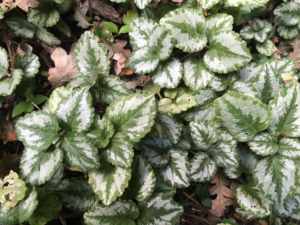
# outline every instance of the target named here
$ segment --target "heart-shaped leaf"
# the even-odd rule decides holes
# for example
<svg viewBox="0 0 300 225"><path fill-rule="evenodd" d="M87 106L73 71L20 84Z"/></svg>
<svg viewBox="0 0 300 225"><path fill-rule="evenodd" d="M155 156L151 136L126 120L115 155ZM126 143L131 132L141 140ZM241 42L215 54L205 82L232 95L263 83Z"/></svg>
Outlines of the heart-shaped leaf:
<svg viewBox="0 0 300 225"><path fill-rule="evenodd" d="M19 83L20 83L22 78L23 72L21 69L16 69L11 72L11 76L9 77L3 78L4 75L2 75L2 79L0 81L0 96L6 96L11 95L14 90ZM5 63L5 59L3 62ZM3 69L2 67L1 70ZM6 72L5 75L7 74ZM1 78L1 73L0 76ZM0 65L1 67L1 63Z"/></svg>
<svg viewBox="0 0 300 225"><path fill-rule="evenodd" d="M233 27L233 17L230 15L218 13L219 14L215 14L208 17L206 17L206 20L205 33L208 39L209 39L215 34L222 31L231 31ZM209 1L210 2L219 2L219 0L200 0L200 4L201 4L204 9L206 7L202 4L201 3L201 1L207 1L207 5Z"/></svg>
<svg viewBox="0 0 300 225"><path fill-rule="evenodd" d="M288 3L283 3L278 6L274 11L274 13L279 20L286 26L291 26L298 25L300 22L300 17L299 13L300 9L300 3L296 2L286 2Z"/></svg>
<svg viewBox="0 0 300 225"><path fill-rule="evenodd" d="M292 213L299 209L299 197L292 197L287 201L282 204L274 204L274 212L278 215L282 217L290 217Z"/></svg>
<svg viewBox="0 0 300 225"><path fill-rule="evenodd" d="M25 53L27 54L21 55L20 55L15 59L14 64L15 68L20 69L23 71L23 77L26 78L30 78L34 77L36 73L37 73L40 66L39 60L37 56L36 55Z"/></svg>
<svg viewBox="0 0 300 225"><path fill-rule="evenodd" d="M278 146L278 152L282 155L288 158L292 158L291 159L295 158L299 158L300 154L300 141L297 139L284 137L280 139L280 142Z"/></svg>
<svg viewBox="0 0 300 225"><path fill-rule="evenodd" d="M248 142L248 144L251 150L255 152L256 154L266 156L275 154L278 150L277 141L277 137L271 135L268 133L264 132L259 134L258 134L252 139Z"/></svg>
<svg viewBox="0 0 300 225"><path fill-rule="evenodd" d="M193 158L191 161L191 179L196 182L203 182L211 180L216 173L217 169L217 166L215 162L209 158L207 154L205 153L197 153Z"/></svg>
<svg viewBox="0 0 300 225"><path fill-rule="evenodd" d="M28 38L33 38L35 30L35 26L32 24L21 18L15 17L5 18L5 24L9 29L9 30L13 32L13 34L19 37Z"/></svg>

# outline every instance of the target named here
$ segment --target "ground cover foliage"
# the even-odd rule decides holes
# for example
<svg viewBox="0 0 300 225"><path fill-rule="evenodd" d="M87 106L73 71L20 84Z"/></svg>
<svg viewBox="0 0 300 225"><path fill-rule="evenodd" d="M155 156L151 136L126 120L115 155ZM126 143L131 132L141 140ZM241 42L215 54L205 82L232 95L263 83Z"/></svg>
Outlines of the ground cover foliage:
<svg viewBox="0 0 300 225"><path fill-rule="evenodd" d="M32 225L55 224L188 224L296 224L300 217L300 85L297 71L300 67L300 1L254 0L178 0L174 1L124 0L101 1L53 0L5 0L0 3L0 135L1 139L0 182L0 224L28 224Z"/></svg>

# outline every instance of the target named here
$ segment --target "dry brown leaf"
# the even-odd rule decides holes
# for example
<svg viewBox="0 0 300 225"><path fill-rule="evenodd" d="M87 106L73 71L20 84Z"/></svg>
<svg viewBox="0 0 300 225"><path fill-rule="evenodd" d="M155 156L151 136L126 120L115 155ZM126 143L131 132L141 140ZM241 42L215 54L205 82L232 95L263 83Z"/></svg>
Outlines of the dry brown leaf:
<svg viewBox="0 0 300 225"><path fill-rule="evenodd" d="M139 86L144 84L147 80L147 76L143 75L138 75L136 76L129 81L124 82L126 83L126 87L129 89L135 89L136 86Z"/></svg>
<svg viewBox="0 0 300 225"><path fill-rule="evenodd" d="M7 121L4 114L1 114L0 117L0 139L2 139L4 144L5 144L8 142L18 140L17 133L15 130L15 125L19 117L14 117L16 118L11 119L11 121Z"/></svg>
<svg viewBox="0 0 300 225"><path fill-rule="evenodd" d="M237 189L237 185L232 186L232 188L230 187L230 183L219 169L216 174L212 180L210 182L216 186L211 187L210 190L210 194L213 195L217 195L216 199L212 200L212 209L209 210L210 212L219 217L223 216L223 213L227 206L234 205L236 202L236 197L235 193L237 192L233 189Z"/></svg>
<svg viewBox="0 0 300 225"><path fill-rule="evenodd" d="M292 52L288 54L288 58L290 58L294 60L296 64L296 67L297 71L300 70L300 35L295 38L296 39L291 40L288 42L287 43L293 47L293 51Z"/></svg>
<svg viewBox="0 0 300 225"><path fill-rule="evenodd" d="M41 4L36 0L24 0L17 6L23 10L23 11L28 12L28 8L30 7L31 8L35 8Z"/></svg>
<svg viewBox="0 0 300 225"><path fill-rule="evenodd" d="M127 67L128 68L123 68L121 71L120 75L132 75L133 74L133 70L131 68Z"/></svg>
<svg viewBox="0 0 300 225"><path fill-rule="evenodd" d="M15 5L16 1L17 0L3 0L0 4L0 6L4 12L6 11Z"/></svg>
<svg viewBox="0 0 300 225"><path fill-rule="evenodd" d="M256 225L268 225L268 223L264 220L257 220L259 221L254 224Z"/></svg>
<svg viewBox="0 0 300 225"><path fill-rule="evenodd" d="M0 161L0 178L2 179L9 174L10 170L12 170L17 173L21 172L20 171L19 164L20 166L21 155L16 154L12 154L14 155L4 153L4 154L1 160Z"/></svg>
<svg viewBox="0 0 300 225"><path fill-rule="evenodd" d="M51 59L53 60L55 64L55 68L50 68L48 72L49 76L48 78L49 82L53 85L67 72L75 65L75 51L74 51L77 44L77 42L71 46L71 49L69 55L66 52L63 48L56 48L51 55ZM57 86L58 87L64 85L76 77L81 75L81 74L77 68L78 67L74 67L61 81Z"/></svg>
<svg viewBox="0 0 300 225"><path fill-rule="evenodd" d="M246 221L247 219L236 212L233 213L235 214L233 214L235 218L236 218L242 221Z"/></svg>

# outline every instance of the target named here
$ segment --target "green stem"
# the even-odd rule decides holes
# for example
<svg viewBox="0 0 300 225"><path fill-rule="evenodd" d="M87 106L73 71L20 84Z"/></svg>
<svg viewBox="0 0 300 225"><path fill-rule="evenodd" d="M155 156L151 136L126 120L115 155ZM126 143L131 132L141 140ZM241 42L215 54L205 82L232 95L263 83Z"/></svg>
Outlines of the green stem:
<svg viewBox="0 0 300 225"><path fill-rule="evenodd" d="M182 61L194 54L195 53L189 53L189 54L180 59L180 61Z"/></svg>
<svg viewBox="0 0 300 225"><path fill-rule="evenodd" d="M211 47L207 46L205 46L206 48L211 49Z"/></svg>
<svg viewBox="0 0 300 225"><path fill-rule="evenodd" d="M160 93L158 91L157 93L160 98L161 100L162 98L162 97Z"/></svg>
<svg viewBox="0 0 300 225"><path fill-rule="evenodd" d="M31 99L27 97L27 99L29 99L32 104L40 111L42 110L31 100Z"/></svg>
<svg viewBox="0 0 300 225"><path fill-rule="evenodd" d="M63 132L59 135L59 139L54 143L55 146L59 143L61 139L63 139L68 131L64 131L66 130L62 131Z"/></svg>
<svg viewBox="0 0 300 225"><path fill-rule="evenodd" d="M3 13L6 14L7 13L19 5L23 0L20 0L19 2L12 7Z"/></svg>

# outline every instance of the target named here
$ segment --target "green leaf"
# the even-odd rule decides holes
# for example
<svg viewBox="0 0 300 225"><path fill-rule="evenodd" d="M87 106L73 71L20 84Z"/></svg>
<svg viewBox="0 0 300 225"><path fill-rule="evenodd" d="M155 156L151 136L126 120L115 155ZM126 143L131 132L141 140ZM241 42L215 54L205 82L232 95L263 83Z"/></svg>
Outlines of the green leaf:
<svg viewBox="0 0 300 225"><path fill-rule="evenodd" d="M128 33L130 29L130 26L129 25L125 25L121 27L119 32L120 34L124 33Z"/></svg>
<svg viewBox="0 0 300 225"><path fill-rule="evenodd" d="M9 29L9 30L13 32L13 34L19 37L28 38L33 38L35 30L35 26L32 24L21 18L14 17L10 17L10 18L5 19L5 24Z"/></svg>
<svg viewBox="0 0 300 225"><path fill-rule="evenodd" d="M3 19L4 17L4 13L1 7L0 12L0 19Z"/></svg>
<svg viewBox="0 0 300 225"><path fill-rule="evenodd" d="M153 96L144 94L132 94L127 96L124 96L113 101L106 109L106 114L107 118L111 121L116 131L120 132L126 136L127 136L130 141L137 142L142 138L149 132L151 128L154 123L154 117L156 113L155 108L155 100Z"/></svg>
<svg viewBox="0 0 300 225"><path fill-rule="evenodd" d="M278 155L274 155L276 156L271 156L264 159L260 160L253 171L253 177L255 182L262 193L266 197L274 202L274 203L281 204L288 200L289 198L293 197L296 189L296 175L297 169L294 161Z"/></svg>
<svg viewBox="0 0 300 225"><path fill-rule="evenodd" d="M36 37L42 41L48 44L52 45L53 44L58 45L62 42L60 40L56 38L53 34L48 32L45 28L39 27L38 27L36 31Z"/></svg>
<svg viewBox="0 0 300 225"><path fill-rule="evenodd" d="M107 104L109 104L115 99L129 94L129 89L127 89L127 88L124 81L123 81L117 76L109 75L111 76L101 76L98 81L99 88L100 86L102 90L100 93L101 93L101 100Z"/></svg>
<svg viewBox="0 0 300 225"><path fill-rule="evenodd" d="M85 31L81 36L75 49L75 61L78 69L82 74L86 76L90 76L96 74L105 74L105 72L109 70L110 63L106 53L107 51L102 43L98 43L98 37L89 31Z"/></svg>
<svg viewBox="0 0 300 225"><path fill-rule="evenodd" d="M138 219L137 218L139 214L139 210L135 203L129 200L128 202L121 200L117 200L110 205L108 206L101 204L101 203L96 205L90 210L84 214L84 220L87 225L103 224L112 225L120 224L125 225L135 225L134 219Z"/></svg>
<svg viewBox="0 0 300 225"><path fill-rule="evenodd" d="M6 210L4 209L5 205L0 203L0 224L3 225L14 225L19 223L18 218L19 217L18 212L18 207L15 207L9 210Z"/></svg>
<svg viewBox="0 0 300 225"><path fill-rule="evenodd" d="M71 37L72 33L71 34L71 30L68 24L67 24L61 17L57 23L56 23L55 27L65 35L68 37Z"/></svg>
<svg viewBox="0 0 300 225"><path fill-rule="evenodd" d="M236 208L236 212L242 216L250 220L257 219L261 219L265 217L259 214L255 214L247 211L242 208Z"/></svg>
<svg viewBox="0 0 300 225"><path fill-rule="evenodd" d="M274 204L274 212L281 217L290 217L292 213L296 211L299 207L299 203L297 199L296 198L300 199L298 198L300 197L292 197L287 201L282 204Z"/></svg>
<svg viewBox="0 0 300 225"><path fill-rule="evenodd" d="M127 13L125 15L124 14L122 20L124 24L129 25L131 25L131 23L134 19L139 18L139 17L138 13L134 10L131 10L127 11ZM146 8L148 8L147 6ZM144 15L143 17L145 17Z"/></svg>
<svg viewBox="0 0 300 225"><path fill-rule="evenodd" d="M5 76L7 75L7 71L9 64L6 50L4 48L0 47L0 79Z"/></svg>
<svg viewBox="0 0 300 225"><path fill-rule="evenodd" d="M151 73L151 77L154 83L158 85L162 88L173 88L177 87L180 82L181 79L183 74L183 68L181 63L178 59L173 57L169 57L168 59L163 61L159 63L156 69Z"/></svg>
<svg viewBox="0 0 300 225"><path fill-rule="evenodd" d="M62 142L59 147L63 150L64 154L64 159L63 161L65 165L72 168L83 171L90 171L99 167L99 161L97 155L98 151L97 149L89 138L85 137L83 133L70 132L64 137Z"/></svg>
<svg viewBox="0 0 300 225"><path fill-rule="evenodd" d="M269 103L269 109L271 110L273 121L270 126L269 130L273 135L278 136L281 134L291 137L298 137L300 134L300 128L299 124L300 118L298 115L300 111L300 107L299 103L300 99L300 87L297 81L292 81L284 88L278 93L275 96Z"/></svg>
<svg viewBox="0 0 300 225"><path fill-rule="evenodd" d="M168 197L173 198L173 196L174 196L176 192L176 188L174 188L168 185L164 182L163 182L156 180L156 184L154 189L154 193L159 194L159 193L163 193L164 195Z"/></svg>
<svg viewBox="0 0 300 225"><path fill-rule="evenodd" d="M130 196L130 198L134 198L138 201L144 201L146 200L152 195L156 181L155 174L151 166L148 161L144 157L140 155L136 155L133 160L132 167L131 165L132 171L132 178L129 182L128 188L124 191L126 196Z"/></svg>
<svg viewBox="0 0 300 225"><path fill-rule="evenodd" d="M131 168L127 168L117 167L112 165L103 159L100 159L100 167L97 169L89 173L89 181L93 182L92 186L94 191L99 197L102 202L106 205L110 205L116 198L121 196L128 185L128 181L130 180L131 176Z"/></svg>
<svg viewBox="0 0 300 225"><path fill-rule="evenodd" d="M51 112L51 113L55 113L59 104L63 99L67 97L72 93L72 89L71 88L67 88L63 86L55 89L54 90L51 95L49 99L49 104Z"/></svg>
<svg viewBox="0 0 300 225"><path fill-rule="evenodd" d="M73 211L78 211L82 212L91 209L98 199L96 195L94 193L92 187L92 185L88 184L88 180L84 178L80 177L75 177L68 179L64 179L60 184L56 190L59 197L59 201L63 204L64 207Z"/></svg>
<svg viewBox="0 0 300 225"><path fill-rule="evenodd" d="M24 101L23 102L19 102L14 108L12 113L12 117L13 117L17 116L26 111L27 111L32 104L30 102Z"/></svg>
<svg viewBox="0 0 300 225"><path fill-rule="evenodd" d="M242 185L237 189L236 193L236 197L239 204L239 205L247 211L256 214L263 216L269 216L272 210L272 201L264 197L264 195L255 187L253 187L247 184L244 185Z"/></svg>
<svg viewBox="0 0 300 225"><path fill-rule="evenodd" d="M41 104L42 103L48 99L48 97L40 94L36 94L38 95L35 95L32 101L37 105Z"/></svg>
<svg viewBox="0 0 300 225"><path fill-rule="evenodd" d="M161 99L158 103L158 109L160 112L167 113L178 114L196 105L196 102L194 96L190 94L184 94L176 98L175 102L173 104L172 102L169 98L165 98Z"/></svg>
<svg viewBox="0 0 300 225"><path fill-rule="evenodd" d="M229 88L230 91L234 91L236 92L243 93L243 94L260 100L260 94L257 90L252 83L238 80L239 81L234 82Z"/></svg>
<svg viewBox="0 0 300 225"><path fill-rule="evenodd" d="M63 99L58 105L55 114L59 123L61 128L67 130L71 129L79 133L88 130L91 125L93 121L94 115L94 110L91 103L92 102L92 98L87 88L81 88L79 89L75 89L71 92L69 96Z"/></svg>
<svg viewBox="0 0 300 225"><path fill-rule="evenodd" d="M180 49L186 52L196 52L202 50L205 46L207 42L206 34L204 34L205 26L205 18L203 14L200 10L196 9L192 9L190 8L186 9L182 8L183 9L177 9L165 15L160 21L160 23L169 34L172 38L176 40L175 46Z"/></svg>
<svg viewBox="0 0 300 225"><path fill-rule="evenodd" d="M36 208L38 204L37 197L37 193L35 190L35 188L33 188L30 192L28 196L22 201L21 201L17 207L19 212L19 223L22 223L29 219L33 213Z"/></svg>
<svg viewBox="0 0 300 225"><path fill-rule="evenodd" d="M35 8L30 8L29 6L27 17L28 17L28 21L32 23L37 26L42 27L51 27L56 24L59 20L60 16L58 11L56 9L52 8L52 1L48 0L44 0L42 1L45 2L47 1L47 6L43 4Z"/></svg>
<svg viewBox="0 0 300 225"><path fill-rule="evenodd" d="M118 28L114 23L110 22L103 22L103 23L109 31L110 31L114 33L118 33Z"/></svg>
<svg viewBox="0 0 300 225"><path fill-rule="evenodd" d="M300 4L297 2L289 2L287 3L283 3L278 6L274 11L274 13L283 25L287 26L291 26L298 25L300 22L300 17L299 13L300 9Z"/></svg>
<svg viewBox="0 0 300 225"><path fill-rule="evenodd" d="M237 149L239 164L239 171L240 171L247 174L251 174L253 170L258 162L258 159L255 153L254 153L248 148L238 145Z"/></svg>
<svg viewBox="0 0 300 225"><path fill-rule="evenodd" d="M261 54L263 54L267 56L271 56L275 50L275 46L271 40L266 40L265 42L261 43L257 43L256 46L257 51Z"/></svg>
<svg viewBox="0 0 300 225"><path fill-rule="evenodd" d="M277 141L277 137L270 135L269 133L263 132L264 133L257 134L254 138L247 142L251 150L255 152L256 154L265 156L270 155L276 154L278 150Z"/></svg>
<svg viewBox="0 0 300 225"><path fill-rule="evenodd" d="M0 96L6 96L11 95L14 90L16 87L21 81L23 73L23 71L19 69L16 69L11 72L11 77L2 78L0 81ZM5 73L4 77L6 75ZM1 67L1 63L0 65ZM4 62L5 64L5 61Z"/></svg>
<svg viewBox="0 0 300 225"><path fill-rule="evenodd" d="M56 169L52 176L51 176L50 180L46 182L43 186L43 188L46 188L52 190L56 190L61 182L62 182L62 179L64 175L64 167L61 165L59 165Z"/></svg>
<svg viewBox="0 0 300 225"><path fill-rule="evenodd" d="M178 188L188 187L190 182L190 167L189 163L187 159L187 152L183 152L179 150L173 149L169 150L170 158L166 167L164 168L160 168L158 172L158 177L167 184Z"/></svg>
<svg viewBox="0 0 300 225"><path fill-rule="evenodd" d="M14 64L15 68L20 69L23 71L23 77L26 78L33 78L38 71L40 65L38 57L36 55L25 53L27 54L21 55L20 55L15 59Z"/></svg>
<svg viewBox="0 0 300 225"><path fill-rule="evenodd" d="M240 177L242 173L242 172L239 167L239 166L237 167L227 167L223 168L223 171L226 176L231 179L236 179Z"/></svg>
<svg viewBox="0 0 300 225"><path fill-rule="evenodd" d="M218 138L219 138L219 134L218 130L214 127L214 125L208 122L204 121L194 121L196 122L191 122L189 125L191 133L191 136L195 145L201 149L206 150L214 143L217 142Z"/></svg>
<svg viewBox="0 0 300 225"><path fill-rule="evenodd" d="M215 112L219 120L223 126L227 128L227 129L233 137L242 142L250 140L254 135L260 131L265 130L270 125L272 121L271 114L266 105L259 101L251 97L232 91L231 92L216 100L215 99L214 106Z"/></svg>
<svg viewBox="0 0 300 225"><path fill-rule="evenodd" d="M201 7L203 7L205 9L211 8L213 6L219 3L221 0L196 0L200 3Z"/></svg>
<svg viewBox="0 0 300 225"><path fill-rule="evenodd" d="M209 86L213 91L217 91L218 92L226 90L228 87L230 85L236 81L238 77L237 76L235 73L231 73L227 74L215 74L215 75L212 81L209 85Z"/></svg>
<svg viewBox="0 0 300 225"><path fill-rule="evenodd" d="M152 8L148 6L147 6L142 10L141 11L141 17L144 17L152 20L156 22L159 22L159 18L160 19L158 14L157 11ZM123 22L126 24L124 21L124 15L123 18ZM161 4L158 6L162 5L164 4Z"/></svg>
<svg viewBox="0 0 300 225"><path fill-rule="evenodd" d="M230 15L218 13L210 16L206 18L206 22L205 33L208 39L209 39L219 32L226 31L231 31L233 28L233 17ZM201 1L217 2L218 1L219 3L219 0L199 0L202 7L204 8L206 7L202 4L201 3Z"/></svg>
<svg viewBox="0 0 300 225"><path fill-rule="evenodd" d="M143 91L149 93L147 94L155 95L155 94L160 92L161 88L159 85L155 84L154 83L152 79L151 79L145 83L143 89Z"/></svg>
<svg viewBox="0 0 300 225"><path fill-rule="evenodd" d="M204 56L204 63L207 68L214 72L223 73L227 73L233 71L235 71L249 62L252 58L248 48L246 46L246 42L241 39L238 34L232 31L223 31L214 35L210 40L209 46L210 50L207 51ZM232 40L229 42L226 40Z"/></svg>
<svg viewBox="0 0 300 225"><path fill-rule="evenodd" d="M15 207L18 203L20 201L25 197L25 194L27 189L23 180L19 179L19 177L17 173L10 169L10 173L6 176L5 176L3 180L0 177L0 188L1 186L0 195L0 203L5 203L4 210L8 210L11 208Z"/></svg>
<svg viewBox="0 0 300 225"><path fill-rule="evenodd" d="M209 158L207 154L202 152L203 153L197 153L193 158L191 161L191 179L196 182L203 182L211 180L216 173L217 169L217 166L215 162Z"/></svg>
<svg viewBox="0 0 300 225"><path fill-rule="evenodd" d="M172 198L168 197L161 193L154 195L149 199L148 200L143 202L139 202L138 206L139 208L139 215L137 219L139 225L154 225L161 224L170 225L175 224L177 220L179 220L180 215L183 213L183 207L176 203Z"/></svg>
<svg viewBox="0 0 300 225"><path fill-rule="evenodd" d="M283 137L285 138L281 138L278 147L278 152L282 155L288 158L294 159L295 158L299 158L300 154L300 141L296 138L291 138Z"/></svg>
<svg viewBox="0 0 300 225"><path fill-rule="evenodd" d="M272 25L268 21L259 19L260 18L254 18L252 21L252 27L255 32L254 35L254 39L257 41L261 43L265 42L268 36L268 34L272 29Z"/></svg>
<svg viewBox="0 0 300 225"><path fill-rule="evenodd" d="M237 73L238 76L241 80L246 82L250 80L257 75L257 74L261 69L263 65L263 64L256 63L252 62L253 63L247 64L243 67L238 70Z"/></svg>
<svg viewBox="0 0 300 225"><path fill-rule="evenodd" d="M73 2L72 0L55 0L53 4L54 8L61 14L65 14L70 9ZM86 3L83 3L82 6L83 8Z"/></svg>
<svg viewBox="0 0 300 225"><path fill-rule="evenodd" d="M78 76L71 80L66 87L67 89L71 89L81 87L91 87L93 83L93 78L92 78L89 76L85 76L81 75L83 76ZM56 89L54 91L58 89L56 87Z"/></svg>
<svg viewBox="0 0 300 225"><path fill-rule="evenodd" d="M37 198L38 204L36 209L31 216L28 221L30 225L42 225L53 219L58 212L60 208L60 204L58 200L57 200L52 192L46 189L38 189L38 194Z"/></svg>
<svg viewBox="0 0 300 225"><path fill-rule="evenodd" d="M150 4L151 0L136 0L134 1L135 3L138 7L138 8L143 9L148 5L149 2Z"/></svg>
<svg viewBox="0 0 300 225"><path fill-rule="evenodd" d="M241 5L258 6L264 5L269 1L267 0L225 0L225 4L230 5L228 6L233 6L235 7Z"/></svg>
<svg viewBox="0 0 300 225"><path fill-rule="evenodd" d="M240 31L240 35L243 39L250 40L253 38L254 38L255 31L254 31L253 27L248 25L248 26L243 27Z"/></svg>
<svg viewBox="0 0 300 225"><path fill-rule="evenodd" d="M188 58L183 64L184 70L184 74L183 79L186 85L190 87L192 90L197 91L198 89L205 88L213 79L215 75L207 69L204 65L203 60L200 60L196 58Z"/></svg>
<svg viewBox="0 0 300 225"><path fill-rule="evenodd" d="M20 176L26 183L33 185L40 185L44 183L49 180L54 173L60 162L62 162L63 154L62 150L52 145L47 150L42 152L33 150L29 148L25 148L20 164L21 171Z"/></svg>
<svg viewBox="0 0 300 225"><path fill-rule="evenodd" d="M58 132L60 129L57 122L56 117L52 115L42 111L35 111L25 116L19 120L16 125L16 130L18 134L18 140L22 141L25 146L34 150L42 151L48 148L51 144L58 136Z"/></svg>
<svg viewBox="0 0 300 225"><path fill-rule="evenodd" d="M298 36L299 32L299 30L298 25L294 26L286 26L282 24L279 25L277 30L280 36L286 39L292 39Z"/></svg>

